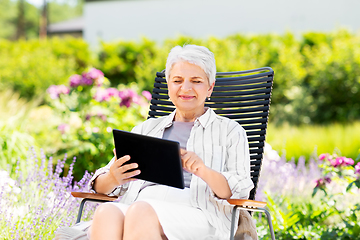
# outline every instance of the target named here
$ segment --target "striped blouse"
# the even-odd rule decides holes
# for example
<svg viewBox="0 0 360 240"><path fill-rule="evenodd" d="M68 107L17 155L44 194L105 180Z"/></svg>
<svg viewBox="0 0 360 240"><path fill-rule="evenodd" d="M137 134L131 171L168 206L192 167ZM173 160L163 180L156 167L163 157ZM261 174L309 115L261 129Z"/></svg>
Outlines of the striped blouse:
<svg viewBox="0 0 360 240"><path fill-rule="evenodd" d="M251 190L254 186L250 176L250 164L249 147L245 130L239 124L234 121L224 117L218 116L212 109L208 108L204 114L195 120L194 124L187 142L187 150L195 152L204 162L205 165L221 173L226 178L232 193L231 198L239 199L248 197ZM216 231L215 239L225 239L229 237L231 222L231 215L233 207L225 200L217 198L207 184L200 178L193 174L190 185L191 197L191 203L194 207L199 208L203 211L211 225L215 227ZM132 132L155 137L162 138L165 128L171 126L176 112L176 110L169 115L158 118L152 118L135 127ZM130 204L135 201L141 188L145 181L141 180L137 180L116 188L110 195L122 196L121 203ZM94 181L99 175L109 171L111 165L114 161L114 157L108 165L96 171L89 184L91 189Z"/></svg>

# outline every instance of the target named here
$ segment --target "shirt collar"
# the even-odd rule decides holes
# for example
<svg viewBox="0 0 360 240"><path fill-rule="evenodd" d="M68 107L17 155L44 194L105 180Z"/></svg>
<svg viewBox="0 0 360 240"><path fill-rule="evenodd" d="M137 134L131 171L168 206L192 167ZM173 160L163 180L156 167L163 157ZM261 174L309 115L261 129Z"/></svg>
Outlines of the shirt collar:
<svg viewBox="0 0 360 240"><path fill-rule="evenodd" d="M210 108L208 106L206 112L195 120L194 125L199 124L204 128L205 128L211 124L215 119L216 117L216 113ZM163 123L162 127L163 129L167 128L171 126L174 119L176 112L176 108L172 113L167 116L166 117Z"/></svg>

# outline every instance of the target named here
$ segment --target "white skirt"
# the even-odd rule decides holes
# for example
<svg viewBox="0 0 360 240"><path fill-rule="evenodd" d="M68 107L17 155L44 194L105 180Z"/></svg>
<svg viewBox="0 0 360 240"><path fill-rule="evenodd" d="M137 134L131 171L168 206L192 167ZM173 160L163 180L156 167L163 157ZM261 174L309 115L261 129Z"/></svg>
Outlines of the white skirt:
<svg viewBox="0 0 360 240"><path fill-rule="evenodd" d="M153 186L149 186L140 191L136 201L144 201L150 204L155 211L165 234L169 240L199 240L212 239L215 233L215 228L211 226L203 213L200 209L192 207L190 203L190 189L186 188L182 190L175 188L162 185L155 185ZM112 203L120 209L125 215L129 205L121 203Z"/></svg>

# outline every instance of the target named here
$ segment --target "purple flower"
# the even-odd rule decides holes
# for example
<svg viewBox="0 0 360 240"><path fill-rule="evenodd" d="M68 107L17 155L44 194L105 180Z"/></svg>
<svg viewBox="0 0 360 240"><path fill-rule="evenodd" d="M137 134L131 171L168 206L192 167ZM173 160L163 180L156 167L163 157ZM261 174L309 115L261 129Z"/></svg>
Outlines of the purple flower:
<svg viewBox="0 0 360 240"><path fill-rule="evenodd" d="M360 174L360 162L358 162L355 166L355 174Z"/></svg>
<svg viewBox="0 0 360 240"><path fill-rule="evenodd" d="M69 125L68 125L64 123L63 123L58 126L58 130L63 134L69 130L70 129Z"/></svg>
<svg viewBox="0 0 360 240"><path fill-rule="evenodd" d="M91 84L87 84L87 85L91 85L93 82L94 81L97 86L101 86L104 80L104 73L101 71L95 68L91 68L88 72L85 72L82 74L85 79L91 80Z"/></svg>
<svg viewBox="0 0 360 240"><path fill-rule="evenodd" d="M127 108L130 107L131 103L135 102L133 103L139 104L141 103L140 100L141 99L139 95L137 95L134 91L130 89L125 89L127 90L119 91L119 96L121 99L120 106L126 106Z"/></svg>
<svg viewBox="0 0 360 240"><path fill-rule="evenodd" d="M89 78L87 78L87 77L83 75L81 81L81 85L84 86L91 86L93 84L93 80Z"/></svg>
<svg viewBox="0 0 360 240"><path fill-rule="evenodd" d="M82 76L77 74L73 75L70 78L70 87L74 88L79 86L80 84L81 86L82 80Z"/></svg>
<svg viewBox="0 0 360 240"><path fill-rule="evenodd" d="M142 95L149 101L151 100L152 96L150 92L148 91L142 91Z"/></svg>
<svg viewBox="0 0 360 240"><path fill-rule="evenodd" d="M326 183L331 183L331 178L329 177L326 177L318 179L316 181L316 186L314 187L318 187L320 188L325 187Z"/></svg>
<svg viewBox="0 0 360 240"><path fill-rule="evenodd" d="M64 85L51 85L47 90L47 91L52 99L58 99L61 93L62 94L69 94L70 90L69 88Z"/></svg>

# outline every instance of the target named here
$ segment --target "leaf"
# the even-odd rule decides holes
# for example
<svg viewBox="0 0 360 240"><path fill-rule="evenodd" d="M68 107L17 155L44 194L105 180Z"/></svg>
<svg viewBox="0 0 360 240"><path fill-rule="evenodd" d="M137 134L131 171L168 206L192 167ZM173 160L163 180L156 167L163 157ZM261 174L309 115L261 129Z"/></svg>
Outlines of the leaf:
<svg viewBox="0 0 360 240"><path fill-rule="evenodd" d="M312 197L314 197L319 189L320 188L316 187L313 189Z"/></svg>
<svg viewBox="0 0 360 240"><path fill-rule="evenodd" d="M354 181L355 185L359 188L360 188L360 179L356 179L358 180Z"/></svg>
<svg viewBox="0 0 360 240"><path fill-rule="evenodd" d="M357 161L360 160L360 152L359 154L355 160Z"/></svg>
<svg viewBox="0 0 360 240"><path fill-rule="evenodd" d="M353 182L352 182L347 186L346 191L347 192L350 190L355 181Z"/></svg>

